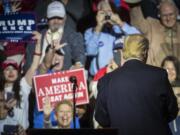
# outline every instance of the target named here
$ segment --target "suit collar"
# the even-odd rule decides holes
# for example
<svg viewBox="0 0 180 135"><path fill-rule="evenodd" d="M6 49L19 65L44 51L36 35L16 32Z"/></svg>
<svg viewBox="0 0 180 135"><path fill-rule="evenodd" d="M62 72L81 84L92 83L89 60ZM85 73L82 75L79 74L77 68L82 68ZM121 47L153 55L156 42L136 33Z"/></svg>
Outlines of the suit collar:
<svg viewBox="0 0 180 135"><path fill-rule="evenodd" d="M125 67L129 65L136 65L139 64L137 65L141 64L140 65L144 64L141 60L137 59L130 59L128 60L124 63L124 65Z"/></svg>

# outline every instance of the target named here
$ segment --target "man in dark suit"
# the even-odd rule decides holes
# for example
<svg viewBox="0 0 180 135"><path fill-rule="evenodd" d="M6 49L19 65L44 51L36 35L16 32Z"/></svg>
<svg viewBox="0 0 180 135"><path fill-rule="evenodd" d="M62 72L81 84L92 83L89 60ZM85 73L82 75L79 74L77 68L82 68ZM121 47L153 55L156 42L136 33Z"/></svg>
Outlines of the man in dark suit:
<svg viewBox="0 0 180 135"><path fill-rule="evenodd" d="M123 50L123 56L126 61L122 67L105 76L99 81L98 86L98 94L95 111L95 117L101 126L105 127L109 127L118 128L119 132L119 135L172 135L168 125L169 122L176 118L178 110L176 99L173 92L170 84L168 80L166 71L160 68L144 64L146 60L149 46L149 43L147 39L141 35L132 35L127 37L126 37Z"/></svg>

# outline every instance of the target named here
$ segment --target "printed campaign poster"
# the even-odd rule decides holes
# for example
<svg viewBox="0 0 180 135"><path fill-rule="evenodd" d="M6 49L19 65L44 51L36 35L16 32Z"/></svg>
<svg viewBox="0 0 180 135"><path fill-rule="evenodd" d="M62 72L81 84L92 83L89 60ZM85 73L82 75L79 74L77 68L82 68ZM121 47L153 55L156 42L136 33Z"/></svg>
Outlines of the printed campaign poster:
<svg viewBox="0 0 180 135"><path fill-rule="evenodd" d="M38 75L33 78L35 86L36 98L39 112L40 111L42 111L43 107L43 103L44 99L46 96L50 97L51 103L53 107L57 104L56 103L65 99L73 101L73 85L70 81L70 77L75 76L77 80L77 83L78 87L77 87L75 95L76 99L76 105L80 105L89 103L89 99L87 85L86 80L85 73L84 69L77 69L75 70L71 70L65 71L49 74L42 75Z"/></svg>
<svg viewBox="0 0 180 135"><path fill-rule="evenodd" d="M0 17L0 39L1 41L22 42L31 41L32 32L36 30L36 22L35 15L36 14L28 12L30 13L19 13L5 14L1 14Z"/></svg>

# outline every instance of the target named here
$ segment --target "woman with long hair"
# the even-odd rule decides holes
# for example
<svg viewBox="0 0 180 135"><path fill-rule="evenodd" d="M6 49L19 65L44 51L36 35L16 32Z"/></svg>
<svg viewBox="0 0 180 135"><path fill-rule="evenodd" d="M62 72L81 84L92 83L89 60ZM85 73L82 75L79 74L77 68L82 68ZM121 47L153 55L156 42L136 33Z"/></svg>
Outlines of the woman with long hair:
<svg viewBox="0 0 180 135"><path fill-rule="evenodd" d="M176 95L179 111L177 118L172 122L170 124L171 130L173 134L174 135L179 135L180 133L180 86L179 69L179 62L177 58L173 56L167 56L162 62L161 67L165 69L166 69L168 76L169 82L170 82L173 89L175 95Z"/></svg>
<svg viewBox="0 0 180 135"><path fill-rule="evenodd" d="M36 41L36 45L32 63L30 67L23 77L21 76L19 68L17 63L13 60L9 60L9 59L5 60L2 64L3 73L0 76L0 92L1 98L0 102L1 106L0 111L0 133L7 129L7 130L11 128L8 127L16 127L17 125L23 128L23 129L27 129L29 125L28 118L28 108L29 104L28 100L29 94L31 90L32 85L32 81L33 75L34 75L39 64L41 53L41 36L42 35L37 32L33 32L33 36L32 39Z"/></svg>

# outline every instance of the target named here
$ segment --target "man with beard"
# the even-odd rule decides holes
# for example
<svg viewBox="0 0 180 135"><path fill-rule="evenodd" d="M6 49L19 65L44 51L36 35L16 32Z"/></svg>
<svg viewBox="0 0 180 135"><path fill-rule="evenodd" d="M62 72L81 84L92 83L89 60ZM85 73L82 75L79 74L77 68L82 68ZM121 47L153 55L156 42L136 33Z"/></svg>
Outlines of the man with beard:
<svg viewBox="0 0 180 135"><path fill-rule="evenodd" d="M97 5L98 10L96 18L97 24L95 28L90 28L86 30L85 35L85 40L86 52L88 56L93 56L93 58L90 65L90 73L91 75L95 75L98 71L100 69L104 67L110 63L114 57L115 53L118 49L122 48L122 39L123 35L131 34L140 33L136 28L130 26L126 23L122 21L120 17L115 13L116 11L111 7L114 7L113 4L107 1L103 0L99 2L98 7Z"/></svg>
<svg viewBox="0 0 180 135"><path fill-rule="evenodd" d="M48 30L43 31L42 34L43 39L42 46L42 53L41 62L43 60L47 46L53 44L53 42L57 42L61 44L66 43L64 44L68 44L62 48L61 48L64 53L64 61L63 70L66 70L72 67L74 68L78 68L83 66L85 62L85 55L84 51L83 38L81 34L74 31L70 26L66 25L66 14L64 6L61 2L55 1L53 1L53 2L49 4L47 10L48 26L49 26ZM25 66L25 70L28 67L31 62L32 57L28 57L32 55L29 55L29 53L33 53L34 47L33 45L28 45L27 48L26 58L27 62Z"/></svg>

